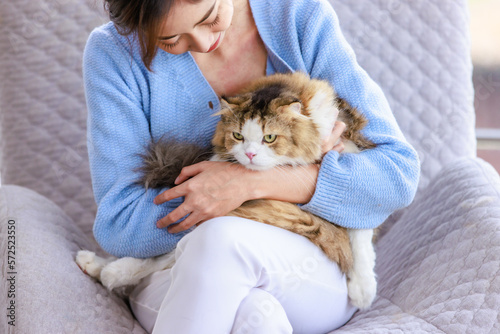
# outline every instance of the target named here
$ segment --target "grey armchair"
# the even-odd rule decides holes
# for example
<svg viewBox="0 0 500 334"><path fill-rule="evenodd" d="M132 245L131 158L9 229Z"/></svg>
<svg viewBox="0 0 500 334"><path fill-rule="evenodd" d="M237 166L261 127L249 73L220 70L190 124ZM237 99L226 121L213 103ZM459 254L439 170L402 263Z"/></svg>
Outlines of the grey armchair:
<svg viewBox="0 0 500 334"><path fill-rule="evenodd" d="M419 152L422 165L422 176L416 199L411 206L391 216L384 225L384 230L377 245L378 296L372 308L356 314L338 333L419 333L500 333L500 178L491 166L476 157L471 63L469 53L467 0L372 0L366 1L332 0L346 37L355 49L359 62L383 88L404 133ZM86 112L81 74L81 55L88 33L96 26L107 21L101 9L91 1L63 0L19 0L0 4L0 139L1 143L0 234L2 304L9 308L0 319L0 333L144 333L123 300L80 271L73 260L77 249L89 249L102 253L92 236L91 229L96 210L91 188L85 138Z"/></svg>

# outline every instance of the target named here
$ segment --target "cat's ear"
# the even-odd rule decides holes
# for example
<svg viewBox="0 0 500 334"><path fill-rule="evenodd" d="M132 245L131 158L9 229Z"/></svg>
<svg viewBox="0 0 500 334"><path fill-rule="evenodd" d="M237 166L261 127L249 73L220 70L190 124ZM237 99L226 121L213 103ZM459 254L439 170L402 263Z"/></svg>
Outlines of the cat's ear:
<svg viewBox="0 0 500 334"><path fill-rule="evenodd" d="M231 104L225 99L221 97L220 100L220 107L221 105L220 111L217 112L213 115L215 116L219 116L233 114L233 108L237 105Z"/></svg>
<svg viewBox="0 0 500 334"><path fill-rule="evenodd" d="M221 97L220 100L221 109L225 109L227 108L231 109L231 105L230 104L225 98Z"/></svg>
<svg viewBox="0 0 500 334"><path fill-rule="evenodd" d="M277 108L277 111L280 112L292 112L297 114L302 115L301 111L302 109L302 104L299 102L293 102L290 104L281 106Z"/></svg>

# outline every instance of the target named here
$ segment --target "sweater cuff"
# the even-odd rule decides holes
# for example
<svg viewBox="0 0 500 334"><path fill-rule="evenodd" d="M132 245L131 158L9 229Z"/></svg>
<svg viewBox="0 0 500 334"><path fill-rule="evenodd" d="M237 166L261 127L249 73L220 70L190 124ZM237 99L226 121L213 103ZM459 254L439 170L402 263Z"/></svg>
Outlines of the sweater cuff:
<svg viewBox="0 0 500 334"><path fill-rule="evenodd" d="M340 156L338 152L334 151L331 151L326 154L322 160L316 185L315 193L309 202L301 206L301 208L330 222L334 222L334 214L338 209L344 198L351 181L351 174L340 168L338 161Z"/></svg>

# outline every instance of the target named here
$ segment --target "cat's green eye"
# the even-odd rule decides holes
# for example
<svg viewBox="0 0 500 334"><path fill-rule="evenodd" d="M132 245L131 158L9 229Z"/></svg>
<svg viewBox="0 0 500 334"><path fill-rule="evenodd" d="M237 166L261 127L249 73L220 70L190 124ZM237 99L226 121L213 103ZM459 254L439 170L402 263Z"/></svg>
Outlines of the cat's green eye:
<svg viewBox="0 0 500 334"><path fill-rule="evenodd" d="M269 144L274 142L277 138L277 135L273 134L268 134L270 135L265 135L264 138L264 142L269 143Z"/></svg>
<svg viewBox="0 0 500 334"><path fill-rule="evenodd" d="M233 137L237 140L243 140L243 135L241 135L241 134L237 132L233 132Z"/></svg>

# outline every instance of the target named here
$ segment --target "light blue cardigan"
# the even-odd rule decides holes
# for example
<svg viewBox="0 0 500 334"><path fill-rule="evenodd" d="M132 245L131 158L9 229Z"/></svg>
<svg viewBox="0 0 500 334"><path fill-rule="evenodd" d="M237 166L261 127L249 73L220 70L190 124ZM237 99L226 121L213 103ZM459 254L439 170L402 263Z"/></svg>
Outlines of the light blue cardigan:
<svg viewBox="0 0 500 334"><path fill-rule="evenodd" d="M138 154L144 151L151 138L157 139L165 134L180 141L189 141L209 145L218 119L211 115L220 108L218 98L201 73L190 53L172 55L160 50L152 64L153 72L149 72L142 63L137 42L118 34L113 24L109 23L94 30L89 38L84 52L83 70L88 112L88 146L94 193L98 208L94 229L95 238L106 251L117 256L151 257L171 251L186 232L174 235L156 227L156 222L178 206L182 199L177 199L158 206L152 200L161 190L146 190L135 182L139 175L133 170L141 164ZM293 1L251 0L250 4L260 34L268 52L267 73L302 71L315 77L329 80L340 96L359 109L370 121L363 133L379 146L358 154L340 155L333 151L327 154L322 163L315 193L311 201L301 207L336 224L352 228L373 228L379 225L394 211L408 205L414 197L419 177L419 162L416 152L406 141L400 130L381 90L358 65L354 54L341 32L336 14L326 0Z"/></svg>

